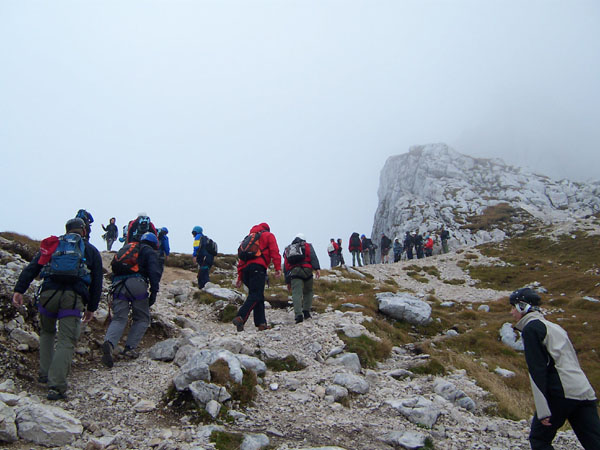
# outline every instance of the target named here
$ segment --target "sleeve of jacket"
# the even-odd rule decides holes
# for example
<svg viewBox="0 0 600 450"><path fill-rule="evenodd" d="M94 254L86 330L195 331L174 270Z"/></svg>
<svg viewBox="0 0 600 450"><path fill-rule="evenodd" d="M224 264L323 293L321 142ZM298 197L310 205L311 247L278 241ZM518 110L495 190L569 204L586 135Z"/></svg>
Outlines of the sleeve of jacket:
<svg viewBox="0 0 600 450"><path fill-rule="evenodd" d="M277 242L274 234L269 232L267 236L268 242L269 255L276 271L281 271L281 257Z"/></svg>
<svg viewBox="0 0 600 450"><path fill-rule="evenodd" d="M150 293L154 293L159 291L159 284L161 275L158 260L157 252L147 245L142 248L143 254L139 256L143 259L140 262L141 266L140 268L142 273L147 277L150 284Z"/></svg>
<svg viewBox="0 0 600 450"><path fill-rule="evenodd" d="M525 326L522 333L522 337L524 345L526 362L527 362L537 416L539 420L552 416L546 396L547 388L547 368L549 355L543 343L545 337L547 332L546 327L541 320L534 320Z"/></svg>
<svg viewBox="0 0 600 450"><path fill-rule="evenodd" d="M102 292L103 275L102 260L99 251L94 247L89 244L86 247L86 256L91 263L89 267L91 272L91 282L89 288L89 300L86 309L92 312L97 310Z"/></svg>
<svg viewBox="0 0 600 450"><path fill-rule="evenodd" d="M316 253L312 244L309 244L310 248L310 252L311 264L313 270L320 270L320 264Z"/></svg>
<svg viewBox="0 0 600 450"><path fill-rule="evenodd" d="M32 281L38 276L43 266L37 263L41 255L39 251L34 257L32 261L26 266L20 274L14 289L14 292L24 294L27 290Z"/></svg>

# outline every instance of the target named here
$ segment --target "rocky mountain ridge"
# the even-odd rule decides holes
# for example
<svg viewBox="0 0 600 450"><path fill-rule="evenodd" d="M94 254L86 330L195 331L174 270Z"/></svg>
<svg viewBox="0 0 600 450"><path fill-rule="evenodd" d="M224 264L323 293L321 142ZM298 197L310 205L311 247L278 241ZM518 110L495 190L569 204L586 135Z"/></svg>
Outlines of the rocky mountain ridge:
<svg viewBox="0 0 600 450"><path fill-rule="evenodd" d="M459 153L444 144L412 146L408 153L389 157L381 172L378 193L379 203L375 214L372 236L378 238L383 233L392 238L404 236L405 232L418 230L422 233L433 233L443 225L451 232L450 246L456 248L463 245L475 245L490 241L498 241L523 230L528 221L537 221L548 224L575 220L600 211L600 182L588 183L579 183L567 180L556 181L542 175L534 174L506 164L500 159L473 158ZM467 227L473 217L484 214L487 207L507 203L518 215L512 223L486 229L475 229Z"/></svg>

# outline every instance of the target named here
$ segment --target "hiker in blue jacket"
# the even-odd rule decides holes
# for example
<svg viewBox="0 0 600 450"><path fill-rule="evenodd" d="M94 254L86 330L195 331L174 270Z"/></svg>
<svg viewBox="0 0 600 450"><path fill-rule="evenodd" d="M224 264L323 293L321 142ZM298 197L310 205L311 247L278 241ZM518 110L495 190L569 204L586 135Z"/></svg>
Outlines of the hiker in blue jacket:
<svg viewBox="0 0 600 450"><path fill-rule="evenodd" d="M24 303L23 295L33 280L41 273L44 280L42 284L38 307L40 314L39 383L48 384L48 400L57 400L66 398L67 378L70 369L76 342L80 334L81 322L89 322L97 309L102 291L103 272L101 256L97 249L85 239L86 225L82 219L76 218L66 222L66 236L78 235L83 239L85 262L89 272L89 280L86 272L82 277L70 281L62 279L58 280L50 274L45 278L43 270L47 270L53 254L60 244L59 238L54 237L55 244L52 250L44 244L52 238L45 239L35 257L21 273L15 286L12 303L16 308L21 308Z"/></svg>
<svg viewBox="0 0 600 450"><path fill-rule="evenodd" d="M207 250L206 245L208 238L203 233L203 228L200 226L195 226L192 231L192 234L194 238L193 249L193 256L199 267L198 276L198 285L201 290L209 281L209 277L210 269L214 261L214 257Z"/></svg>
<svg viewBox="0 0 600 450"><path fill-rule="evenodd" d="M170 254L170 247L168 235L168 229L165 227L163 227L158 230L158 243L159 241L158 256L159 265L160 267L161 277L164 270L164 266Z"/></svg>

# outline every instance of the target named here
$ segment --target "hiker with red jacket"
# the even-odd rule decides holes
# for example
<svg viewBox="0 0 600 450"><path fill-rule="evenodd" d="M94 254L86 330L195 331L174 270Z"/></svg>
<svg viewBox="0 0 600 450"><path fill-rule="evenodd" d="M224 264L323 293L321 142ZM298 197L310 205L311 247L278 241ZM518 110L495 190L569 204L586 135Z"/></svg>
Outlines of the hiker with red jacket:
<svg viewBox="0 0 600 450"><path fill-rule="evenodd" d="M317 255L311 243L307 243L303 234L299 233L288 247L284 250L284 266L285 280L288 287L292 294L295 318L295 322L299 323L311 317L310 311L314 294L313 289L313 270L315 271L317 280L320 276L320 266Z"/></svg>
<svg viewBox="0 0 600 450"><path fill-rule="evenodd" d="M126 241L128 243L136 241L140 241L141 236L148 232L152 232L155 236L159 236L157 230L155 226L145 212L140 212L136 219L130 221L128 225Z"/></svg>
<svg viewBox="0 0 600 450"><path fill-rule="evenodd" d="M361 259L362 251L362 245L359 234L355 232L350 236L348 249L352 255L352 266L354 267L357 260L359 267L362 267Z"/></svg>
<svg viewBox="0 0 600 450"><path fill-rule="evenodd" d="M251 312L254 311L254 324L261 331L268 328L265 314L264 301L264 291L268 268L272 262L275 269L275 276L279 278L281 274L281 258L275 235L270 232L270 226L266 223L262 223L252 227L249 234L244 240L238 251L239 260L237 269L238 275L235 287L240 288L242 283L247 286L249 292L246 300L232 322L236 327L238 332L243 331L244 325L248 319ZM251 248L242 248L247 241L251 243Z"/></svg>
<svg viewBox="0 0 600 450"><path fill-rule="evenodd" d="M85 239L86 224L81 218L74 218L66 222L66 234L58 238L54 236L43 240L39 251L21 273L15 286L12 303L17 308L21 308L24 303L23 295L33 280L40 274L43 279L39 300L40 324L39 352L40 364L38 381L43 384L48 384L48 400L57 400L66 398L67 378L70 369L76 342L81 332L81 322L89 322L97 309L101 297L103 276L102 263L99 251ZM72 246L71 250L81 253L76 273L59 273L62 263L60 259L63 255L72 256L66 253L68 244Z"/></svg>

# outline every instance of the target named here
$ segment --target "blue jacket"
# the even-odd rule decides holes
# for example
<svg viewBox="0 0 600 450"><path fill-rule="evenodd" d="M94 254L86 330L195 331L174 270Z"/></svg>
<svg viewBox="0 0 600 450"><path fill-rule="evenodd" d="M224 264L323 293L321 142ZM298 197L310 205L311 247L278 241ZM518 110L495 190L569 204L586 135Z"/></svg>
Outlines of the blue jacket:
<svg viewBox="0 0 600 450"><path fill-rule="evenodd" d="M211 267L214 261L213 255L209 254L206 248L207 237L202 234L196 234L194 242L193 252L193 256L196 257L196 260L200 267Z"/></svg>
<svg viewBox="0 0 600 450"><path fill-rule="evenodd" d="M160 235L159 233L159 255L162 256L169 256L170 252L170 248L168 236L166 234Z"/></svg>

